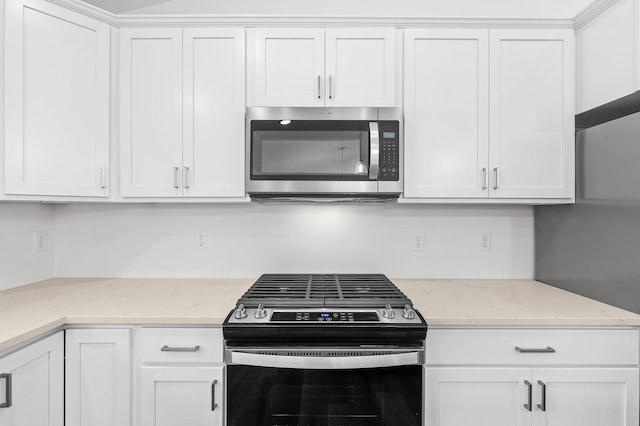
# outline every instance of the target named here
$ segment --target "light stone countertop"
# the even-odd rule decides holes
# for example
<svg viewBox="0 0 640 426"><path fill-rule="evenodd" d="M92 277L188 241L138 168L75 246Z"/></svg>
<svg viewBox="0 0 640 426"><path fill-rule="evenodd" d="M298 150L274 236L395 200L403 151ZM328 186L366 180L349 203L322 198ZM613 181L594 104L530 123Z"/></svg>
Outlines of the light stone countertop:
<svg viewBox="0 0 640 426"><path fill-rule="evenodd" d="M256 279L138 279L56 278L0 292L0 352L66 324L163 324L220 325L242 295ZM531 280L391 280L410 298L430 326L640 326L640 315L620 309Z"/></svg>

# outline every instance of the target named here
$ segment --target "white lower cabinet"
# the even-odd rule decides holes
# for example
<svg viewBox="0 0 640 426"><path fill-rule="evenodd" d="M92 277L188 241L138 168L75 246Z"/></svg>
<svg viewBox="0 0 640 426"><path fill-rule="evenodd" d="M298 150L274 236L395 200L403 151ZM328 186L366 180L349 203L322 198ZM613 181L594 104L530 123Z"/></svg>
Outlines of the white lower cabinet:
<svg viewBox="0 0 640 426"><path fill-rule="evenodd" d="M64 389L63 368L64 346L63 332L59 332L51 336L38 341L4 357L0 358L0 426L63 426Z"/></svg>
<svg viewBox="0 0 640 426"><path fill-rule="evenodd" d="M178 425L201 426L223 426L222 408L223 396L223 366L184 367L180 366L144 366L141 372L141 412L142 426L171 426Z"/></svg>
<svg viewBox="0 0 640 426"><path fill-rule="evenodd" d="M427 335L427 365L425 369L425 426L457 426L461 425L488 426L635 426L639 424L640 403L639 336L638 330L522 330L518 329L500 330L432 330Z"/></svg>
<svg viewBox="0 0 640 426"><path fill-rule="evenodd" d="M131 338L129 329L97 329L70 329L66 331L65 389L66 393L65 415L66 419L65 426L126 426L131 424Z"/></svg>
<svg viewBox="0 0 640 426"><path fill-rule="evenodd" d="M139 413L141 426L173 426L177 425L200 426L222 426L224 421L223 407L224 395L223 339L221 327L143 327L140 332L140 378Z"/></svg>

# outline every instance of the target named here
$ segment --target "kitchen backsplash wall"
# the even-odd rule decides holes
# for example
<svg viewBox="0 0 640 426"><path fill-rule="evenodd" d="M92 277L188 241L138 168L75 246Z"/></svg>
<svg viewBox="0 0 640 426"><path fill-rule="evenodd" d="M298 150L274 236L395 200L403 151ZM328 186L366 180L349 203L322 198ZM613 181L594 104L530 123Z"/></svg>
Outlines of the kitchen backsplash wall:
<svg viewBox="0 0 640 426"><path fill-rule="evenodd" d="M54 271L54 206L40 204L12 203L2 202L0 206L0 290L14 287L36 281L47 279L53 277ZM35 232L46 232L46 250L36 251L36 245Z"/></svg>
<svg viewBox="0 0 640 426"><path fill-rule="evenodd" d="M116 205L76 204L55 206L55 275L70 277L94 276L107 277L254 277L266 272L342 272L380 272L396 278L499 278L532 279L534 267L533 207L447 206L392 204L357 205L349 204L305 204L252 203L239 205L120 204ZM483 232L490 232L491 251L479 251L480 237ZM414 235L424 233L424 251L412 251ZM206 250L195 249L197 232L206 233Z"/></svg>

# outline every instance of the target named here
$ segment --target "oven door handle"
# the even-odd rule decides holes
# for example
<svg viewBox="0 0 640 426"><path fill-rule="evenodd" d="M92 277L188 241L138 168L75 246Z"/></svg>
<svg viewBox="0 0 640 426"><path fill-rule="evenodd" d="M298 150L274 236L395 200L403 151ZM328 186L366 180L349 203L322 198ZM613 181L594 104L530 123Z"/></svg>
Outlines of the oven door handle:
<svg viewBox="0 0 640 426"><path fill-rule="evenodd" d="M263 354L239 351L231 351L231 364L265 367L299 369L315 369L322 370L380 368L410 365L417 365L422 364L422 352L417 351L377 355L347 356L339 356L335 357L327 356L316 357L312 356L295 356Z"/></svg>

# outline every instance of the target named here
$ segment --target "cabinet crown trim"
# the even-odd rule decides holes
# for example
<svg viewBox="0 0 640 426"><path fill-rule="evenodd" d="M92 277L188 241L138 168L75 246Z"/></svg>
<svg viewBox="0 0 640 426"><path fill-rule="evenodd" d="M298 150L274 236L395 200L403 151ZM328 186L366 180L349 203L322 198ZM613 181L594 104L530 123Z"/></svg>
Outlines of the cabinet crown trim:
<svg viewBox="0 0 640 426"><path fill-rule="evenodd" d="M406 28L416 27L425 28L574 28L574 19L501 18L497 19L481 18L441 18L393 16L387 17L337 16L302 16L234 15L118 15L101 9L78 0L46 0L52 3L104 22L115 27L163 27L172 26L181 27L215 25L252 27L256 26L301 27L358 27L362 26L373 27L378 26ZM611 2L617 0L605 0Z"/></svg>

